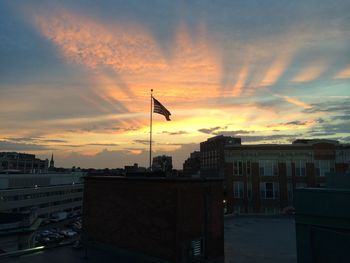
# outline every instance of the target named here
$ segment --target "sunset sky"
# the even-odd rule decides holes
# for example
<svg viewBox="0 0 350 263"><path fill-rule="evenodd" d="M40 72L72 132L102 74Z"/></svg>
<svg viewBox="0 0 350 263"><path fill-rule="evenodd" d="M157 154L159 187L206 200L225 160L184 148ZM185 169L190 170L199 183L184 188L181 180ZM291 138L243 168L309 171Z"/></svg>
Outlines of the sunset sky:
<svg viewBox="0 0 350 263"><path fill-rule="evenodd" d="M271 0L214 1L210 0L182 1L125 0L121 1L28 1L6 0L0 2L0 150L34 153L41 158L49 158L53 152L57 166L69 167L74 166L104 168L122 167L136 162L146 167L148 163L150 89L154 89L154 95L172 114L170 123L161 115L154 114L153 123L154 155L164 154L172 155L175 168L180 168L191 151L198 150L200 142L219 134L241 137L243 144L260 143L289 143L297 138L320 138L337 139L344 143L350 143L350 0L299 0L295 1Z"/></svg>

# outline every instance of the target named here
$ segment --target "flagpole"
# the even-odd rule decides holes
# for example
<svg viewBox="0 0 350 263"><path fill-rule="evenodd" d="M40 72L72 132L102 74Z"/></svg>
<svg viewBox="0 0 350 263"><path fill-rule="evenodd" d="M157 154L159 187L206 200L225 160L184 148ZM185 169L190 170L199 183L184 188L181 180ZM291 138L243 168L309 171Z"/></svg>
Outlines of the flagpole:
<svg viewBox="0 0 350 263"><path fill-rule="evenodd" d="M150 100L151 98L150 115L150 142L149 159L149 168L151 172L152 170L152 162L151 164L152 160L152 122L153 114L152 116L153 108L153 89L151 89L151 95Z"/></svg>

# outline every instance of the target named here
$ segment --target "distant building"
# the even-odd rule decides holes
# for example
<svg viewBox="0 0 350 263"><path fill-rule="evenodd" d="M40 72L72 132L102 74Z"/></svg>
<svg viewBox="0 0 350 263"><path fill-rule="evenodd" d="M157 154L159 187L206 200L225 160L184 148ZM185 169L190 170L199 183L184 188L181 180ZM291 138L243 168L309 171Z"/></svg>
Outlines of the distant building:
<svg viewBox="0 0 350 263"><path fill-rule="evenodd" d="M199 177L200 175L200 164L201 160L200 156L200 151L195 151L191 153L189 158L185 160L184 164L183 165L183 176L188 177Z"/></svg>
<svg viewBox="0 0 350 263"><path fill-rule="evenodd" d="M49 169L51 171L55 170L54 162L53 155L54 154L52 154L50 162Z"/></svg>
<svg viewBox="0 0 350 263"><path fill-rule="evenodd" d="M81 211L84 185L83 182L83 173L53 173L51 174L0 174L0 212L13 213L20 213L24 211L27 211L33 208L37 208L38 216L42 218L48 218L51 214L62 211L71 212L77 212Z"/></svg>
<svg viewBox="0 0 350 263"><path fill-rule="evenodd" d="M200 165L201 169L200 172L202 177L224 177L225 158L224 153L224 147L231 145L240 145L242 139L228 136L219 135L214 137L207 139L207 141L200 143Z"/></svg>
<svg viewBox="0 0 350 263"><path fill-rule="evenodd" d="M292 144L270 145L266 144L256 145L225 145L224 156L225 154L225 183L226 187L224 190L226 203L228 212L243 213L279 213L287 209L293 205L293 201L294 189L302 187L323 187L325 184L325 175L330 172L334 172L343 173L349 169L350 157L350 144L341 144L334 140L314 140L296 140Z"/></svg>
<svg viewBox="0 0 350 263"><path fill-rule="evenodd" d="M124 169L126 175L131 174L140 173L144 173L148 170L144 167L141 167L137 164L139 163L134 163L134 165L130 166L125 166Z"/></svg>
<svg viewBox="0 0 350 263"><path fill-rule="evenodd" d="M34 154L21 153L13 152L0 152L0 173L10 172L31 173L47 173L48 169L48 159L42 160L36 158Z"/></svg>
<svg viewBox="0 0 350 263"><path fill-rule="evenodd" d="M161 171L165 173L167 175L171 175L173 166L172 163L172 157L170 156L163 155L159 156L153 157L152 167L152 171L156 172L157 171Z"/></svg>

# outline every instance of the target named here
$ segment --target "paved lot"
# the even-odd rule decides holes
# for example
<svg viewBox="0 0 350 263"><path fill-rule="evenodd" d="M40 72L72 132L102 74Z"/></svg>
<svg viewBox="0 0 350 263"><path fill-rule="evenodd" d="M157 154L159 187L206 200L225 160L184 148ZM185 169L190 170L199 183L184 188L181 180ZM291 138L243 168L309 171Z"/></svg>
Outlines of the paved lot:
<svg viewBox="0 0 350 263"><path fill-rule="evenodd" d="M225 217L225 263L276 263L280 262L287 263L296 263L297 261L296 255L295 232L294 219L289 217L262 217L264 216L249 217L243 216L245 217Z"/></svg>

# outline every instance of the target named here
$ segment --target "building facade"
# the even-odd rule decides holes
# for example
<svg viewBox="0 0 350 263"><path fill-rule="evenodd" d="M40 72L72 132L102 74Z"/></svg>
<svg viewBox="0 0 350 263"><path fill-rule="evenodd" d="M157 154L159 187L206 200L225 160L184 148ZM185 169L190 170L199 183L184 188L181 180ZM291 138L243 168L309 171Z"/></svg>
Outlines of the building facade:
<svg viewBox="0 0 350 263"><path fill-rule="evenodd" d="M228 136L219 135L208 139L207 141L200 143L200 167L201 171L200 172L202 177L224 177L225 158L224 151L225 147L232 145L241 145L241 139Z"/></svg>
<svg viewBox="0 0 350 263"><path fill-rule="evenodd" d="M267 213L276 214L287 210L293 206L293 196L295 188L310 187L323 187L325 183L325 174L335 172L343 173L349 169L350 157L350 145L339 144L337 141L323 140L297 140L289 145L226 145L224 150L225 160L225 187L224 187L226 208L228 213Z"/></svg>
<svg viewBox="0 0 350 263"><path fill-rule="evenodd" d="M195 151L191 153L189 158L185 160L184 164L183 165L183 176L188 177L199 177L200 175L200 151Z"/></svg>
<svg viewBox="0 0 350 263"><path fill-rule="evenodd" d="M151 177L87 176L86 181L86 186L84 194L83 225L84 232L83 241L85 246L90 250L95 246L109 248L116 253L128 255L126 262L216 262L224 262L224 231L222 207L222 179L218 178L203 179L199 178L177 178L171 177L165 178ZM115 255L118 260L120 255Z"/></svg>
<svg viewBox="0 0 350 263"><path fill-rule="evenodd" d="M23 173L47 173L48 169L48 165L49 163L48 159L43 160L39 159L33 154L22 153L12 152L0 152L0 172L17 171Z"/></svg>
<svg viewBox="0 0 350 263"><path fill-rule="evenodd" d="M75 211L79 212L82 208L83 188L84 190L83 178L83 174L78 172L74 173L67 173L37 174L0 174L0 212L19 213L29 210L33 208L37 208L38 216L42 218L48 218L51 214L62 211L71 212Z"/></svg>
<svg viewBox="0 0 350 263"><path fill-rule="evenodd" d="M152 166L152 171L159 171L164 172L167 176L172 174L172 167L173 169L172 161L172 157L170 156L163 155L159 156L153 157Z"/></svg>

